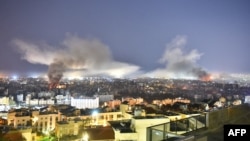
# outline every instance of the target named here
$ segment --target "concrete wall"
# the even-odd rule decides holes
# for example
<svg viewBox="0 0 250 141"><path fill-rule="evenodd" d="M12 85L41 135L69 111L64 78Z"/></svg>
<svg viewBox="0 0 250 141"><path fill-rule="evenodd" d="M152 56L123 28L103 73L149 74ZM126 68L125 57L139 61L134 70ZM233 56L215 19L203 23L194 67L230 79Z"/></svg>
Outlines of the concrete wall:
<svg viewBox="0 0 250 141"><path fill-rule="evenodd" d="M249 113L250 113L250 106L247 104L244 104L240 105L234 106L226 108L225 108L218 110L207 113L207 124L208 128L213 129L211 128L216 128L224 125L224 124L232 122L232 121L237 119Z"/></svg>
<svg viewBox="0 0 250 141"><path fill-rule="evenodd" d="M120 133L120 131L115 131L115 141L128 140L132 140L137 141L138 139L138 133Z"/></svg>
<svg viewBox="0 0 250 141"><path fill-rule="evenodd" d="M24 130L20 130L22 134L22 135L26 140L27 141L32 141L32 129L28 129Z"/></svg>
<svg viewBox="0 0 250 141"><path fill-rule="evenodd" d="M146 141L147 135L147 127L151 127L150 126L166 123L171 121L170 120L169 118L156 118L154 119L132 119L131 128L134 129L135 129L135 130L138 134L138 141Z"/></svg>

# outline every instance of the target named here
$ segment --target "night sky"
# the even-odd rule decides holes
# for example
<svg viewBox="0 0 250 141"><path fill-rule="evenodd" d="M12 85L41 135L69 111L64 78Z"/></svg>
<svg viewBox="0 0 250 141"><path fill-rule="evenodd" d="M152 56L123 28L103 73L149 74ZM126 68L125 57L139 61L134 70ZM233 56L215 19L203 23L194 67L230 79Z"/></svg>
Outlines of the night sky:
<svg viewBox="0 0 250 141"><path fill-rule="evenodd" d="M26 73L54 71L61 69L65 72L76 72L79 74L106 74L119 77L129 74L147 74L153 76L160 75L167 75L164 73L192 74L198 72L250 73L250 0L244 0L134 0L42 0L38 1L30 0L0 0L0 72L17 74ZM60 66L54 70L52 66Z"/></svg>

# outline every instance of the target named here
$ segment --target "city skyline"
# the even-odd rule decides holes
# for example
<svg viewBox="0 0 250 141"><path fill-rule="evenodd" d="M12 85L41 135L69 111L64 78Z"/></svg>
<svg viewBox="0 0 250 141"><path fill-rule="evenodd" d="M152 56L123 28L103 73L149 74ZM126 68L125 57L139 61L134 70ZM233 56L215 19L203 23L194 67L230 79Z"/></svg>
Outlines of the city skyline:
<svg viewBox="0 0 250 141"><path fill-rule="evenodd" d="M227 73L250 73L250 67L248 64L249 57L248 55L250 42L249 40L250 26L249 12L250 2L245 0L200 1L193 0L187 1L183 1L179 0L175 1L114 1L109 0L105 1L27 1L23 2L17 1L0 1L0 72L14 73L18 74L34 72L57 72L70 75L71 71L78 75L92 74L104 74L116 77L123 77L129 75L160 76L173 76L181 77L188 75L192 77L199 77L207 74L216 72ZM52 67L56 65L56 69Z"/></svg>

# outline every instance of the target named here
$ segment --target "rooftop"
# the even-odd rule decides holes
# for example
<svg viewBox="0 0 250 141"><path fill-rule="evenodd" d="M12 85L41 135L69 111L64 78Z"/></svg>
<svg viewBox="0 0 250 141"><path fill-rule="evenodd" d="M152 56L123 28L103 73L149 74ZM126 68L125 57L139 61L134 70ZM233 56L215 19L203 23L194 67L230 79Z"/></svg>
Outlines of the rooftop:
<svg viewBox="0 0 250 141"><path fill-rule="evenodd" d="M135 116L132 118L137 119L154 119L165 118L167 117L163 115L159 115L151 116L148 115L144 116Z"/></svg>
<svg viewBox="0 0 250 141"><path fill-rule="evenodd" d="M122 120L118 121L109 121L110 125L116 130L118 130L122 133L130 133L135 132L130 128L131 122L131 120L125 120L127 121L124 120L120 121Z"/></svg>
<svg viewBox="0 0 250 141"><path fill-rule="evenodd" d="M92 128L86 129L86 131L88 135L90 140L104 140L113 139L113 140L115 139L114 134L114 132L111 126L105 126L107 127L102 127Z"/></svg>

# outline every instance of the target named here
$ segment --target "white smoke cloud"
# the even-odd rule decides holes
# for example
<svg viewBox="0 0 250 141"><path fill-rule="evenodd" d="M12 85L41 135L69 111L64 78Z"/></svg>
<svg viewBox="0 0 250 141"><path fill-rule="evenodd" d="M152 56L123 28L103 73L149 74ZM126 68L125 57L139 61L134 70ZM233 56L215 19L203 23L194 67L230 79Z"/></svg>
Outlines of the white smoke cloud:
<svg viewBox="0 0 250 141"><path fill-rule="evenodd" d="M187 40L186 36L177 36L177 37L173 39L170 43L166 45L166 49L162 57L163 58L160 58L159 62L165 65L165 68L159 68L153 71L146 74L146 76L152 77L173 78L178 78L195 79L199 79L208 75L207 72L200 67L198 66L197 62L200 58L202 55L202 53L200 53L196 50L192 50L189 52L184 52L184 48L187 42Z"/></svg>
<svg viewBox="0 0 250 141"><path fill-rule="evenodd" d="M13 42L17 47L17 51L22 55L22 59L23 59L29 62L30 63L35 64L39 64L48 65L52 63L53 61L53 59L56 54L56 50L51 47L48 46L44 44L38 45L32 43L26 42L18 39L14 39Z"/></svg>
<svg viewBox="0 0 250 141"><path fill-rule="evenodd" d="M55 78L56 80L61 78L64 74L66 76L77 77L82 77L88 75L94 75L98 74L107 75L113 77L125 77L132 74L136 72L140 69L138 66L131 64L120 62L114 60L108 46L96 39L82 39L75 35L67 35L66 38L59 47L54 47L44 44L37 44L26 42L22 40L17 39L13 41L22 57L24 59L31 63L36 64L41 64L49 66L48 75L51 79Z"/></svg>
<svg viewBox="0 0 250 141"><path fill-rule="evenodd" d="M112 54L108 46L107 46L100 41L96 39L83 39L75 35L67 35L65 40L61 43L59 47L55 47L44 44L36 44L24 41L17 39L12 42L17 46L17 50L22 54L22 58L33 64L41 64L49 66L48 72L48 76L51 82L57 83L63 76L67 77L76 78L80 77L98 75L103 76L103 75L117 78L121 78L131 76L151 77L172 78L199 79L208 76L207 72L196 63L201 57L203 54L194 49L189 52L185 52L184 48L187 43L187 39L186 36L178 36L166 45L166 49L162 56L158 61L166 66L163 68L159 68L147 73L141 72L139 66L122 62L116 61L112 58Z"/></svg>

